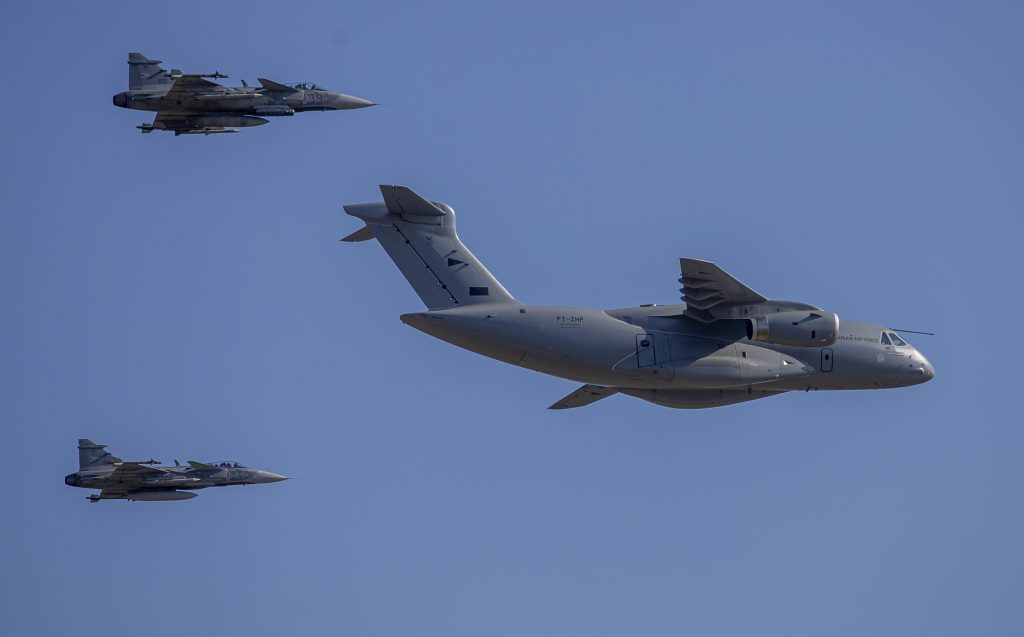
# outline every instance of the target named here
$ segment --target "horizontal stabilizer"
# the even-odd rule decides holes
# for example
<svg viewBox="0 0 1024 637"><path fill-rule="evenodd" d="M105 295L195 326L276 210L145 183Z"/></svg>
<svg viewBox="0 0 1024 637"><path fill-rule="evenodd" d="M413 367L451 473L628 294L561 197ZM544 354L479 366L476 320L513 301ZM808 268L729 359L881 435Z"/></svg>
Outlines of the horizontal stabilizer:
<svg viewBox="0 0 1024 637"><path fill-rule="evenodd" d="M388 212L402 217L415 216L437 217L446 215L445 211L424 198L408 187L397 185L379 185Z"/></svg>
<svg viewBox="0 0 1024 637"><path fill-rule="evenodd" d="M374 238L373 232L368 225L363 227L340 240L344 242L360 242L369 240Z"/></svg>
<svg viewBox="0 0 1024 637"><path fill-rule="evenodd" d="M618 393L618 389L589 384L585 384L576 390L550 406L549 409L556 410L576 408L586 406L604 398Z"/></svg>
<svg viewBox="0 0 1024 637"><path fill-rule="evenodd" d="M219 468L212 465L191 460L186 461L193 469L208 470L218 470Z"/></svg>
<svg viewBox="0 0 1024 637"><path fill-rule="evenodd" d="M297 89L286 85L263 78L257 78L263 89L274 91L297 92Z"/></svg>

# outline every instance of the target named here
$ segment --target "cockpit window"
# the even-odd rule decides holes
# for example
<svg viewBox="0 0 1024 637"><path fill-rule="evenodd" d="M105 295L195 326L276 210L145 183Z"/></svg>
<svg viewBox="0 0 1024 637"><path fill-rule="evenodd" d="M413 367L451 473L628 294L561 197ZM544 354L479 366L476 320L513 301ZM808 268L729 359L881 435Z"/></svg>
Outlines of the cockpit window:
<svg viewBox="0 0 1024 637"><path fill-rule="evenodd" d="M882 344L887 345L891 345L891 343L886 333L883 332L881 335L881 340Z"/></svg>
<svg viewBox="0 0 1024 637"><path fill-rule="evenodd" d="M301 82L293 85L294 88L302 90L324 90L322 87L314 83L308 82Z"/></svg>
<svg viewBox="0 0 1024 637"><path fill-rule="evenodd" d="M217 461L208 463L214 467L223 468L247 468L246 466L236 461Z"/></svg>
<svg viewBox="0 0 1024 637"><path fill-rule="evenodd" d="M903 346L909 345L904 341L895 333L890 333L890 336L894 345L898 347Z"/></svg>

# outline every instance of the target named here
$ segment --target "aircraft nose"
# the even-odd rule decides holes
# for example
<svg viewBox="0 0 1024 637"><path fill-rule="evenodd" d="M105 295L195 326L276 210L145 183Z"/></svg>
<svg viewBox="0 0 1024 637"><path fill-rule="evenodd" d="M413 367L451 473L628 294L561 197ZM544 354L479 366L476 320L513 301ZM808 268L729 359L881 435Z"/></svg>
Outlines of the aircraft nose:
<svg viewBox="0 0 1024 637"><path fill-rule="evenodd" d="M335 100L336 107L343 110L363 108L374 106L376 105L374 102L357 97L342 94L338 94Z"/></svg>
<svg viewBox="0 0 1024 637"><path fill-rule="evenodd" d="M920 383L927 382L935 377L935 372L934 368L928 360L919 352L915 350L915 352L912 358L913 364L912 372L918 376Z"/></svg>
<svg viewBox="0 0 1024 637"><path fill-rule="evenodd" d="M926 359L923 363L923 371L925 380L930 380L934 378L935 374L934 367Z"/></svg>
<svg viewBox="0 0 1024 637"><path fill-rule="evenodd" d="M258 475L260 482L266 483L270 483L287 480L288 478L285 476L270 472L264 471L260 471Z"/></svg>

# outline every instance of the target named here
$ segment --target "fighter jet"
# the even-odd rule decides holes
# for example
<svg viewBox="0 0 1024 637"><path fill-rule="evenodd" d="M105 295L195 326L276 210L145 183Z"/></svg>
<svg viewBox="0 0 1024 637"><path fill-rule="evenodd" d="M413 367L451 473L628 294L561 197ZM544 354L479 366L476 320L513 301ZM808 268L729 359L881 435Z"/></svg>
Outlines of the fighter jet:
<svg viewBox="0 0 1024 637"><path fill-rule="evenodd" d="M514 298L461 241L456 232L455 213L451 205L427 200L405 186L381 185L383 202L344 205L344 210L366 225L342 240L350 243L376 238L429 310L401 315L402 322L448 343L497 360L584 384L549 407L553 409L578 408L618 393L672 408L711 408L798 391L896 388L920 384L934 377L933 365L894 329L877 324L840 320L837 314L806 303L770 299L750 288L712 262L691 258L680 258L681 304L653 305L607 310L526 305Z"/></svg>
<svg viewBox="0 0 1024 637"><path fill-rule="evenodd" d="M175 466L155 466L160 464L158 460L124 461L106 451L106 446L97 444L88 439L79 439L78 443L80 470L65 477L65 484L69 486L101 490L99 494L92 494L86 497L90 502L95 503L105 499L124 499L134 501L170 501L191 499L199 495L189 491L212 487L268 483L286 480L285 476L244 466L236 461L221 461L206 463L188 460L185 467L175 461Z"/></svg>
<svg viewBox="0 0 1024 637"><path fill-rule="evenodd" d="M173 131L175 135L196 134L236 133L238 128L257 126L267 123L266 117L289 116L305 111L345 110L375 106L373 102L360 98L330 91L316 84L308 82L284 84L258 77L261 88L250 87L243 79L241 87L226 87L209 80L228 77L219 73L184 74L178 68L167 72L159 66L161 60L150 60L140 53L129 53L129 90L113 95L113 104L118 107L157 112L154 122L137 126L144 134L156 130Z"/></svg>

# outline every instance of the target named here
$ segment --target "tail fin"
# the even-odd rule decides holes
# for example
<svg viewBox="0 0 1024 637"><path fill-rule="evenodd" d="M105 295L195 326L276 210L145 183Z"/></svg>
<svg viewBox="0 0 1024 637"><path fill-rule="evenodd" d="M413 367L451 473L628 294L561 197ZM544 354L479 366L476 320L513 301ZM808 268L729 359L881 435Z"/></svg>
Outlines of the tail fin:
<svg viewBox="0 0 1024 637"><path fill-rule="evenodd" d="M129 71L129 90L138 90L160 86L169 86L173 81L169 74L159 66L161 60L152 60L140 53L131 52L128 59Z"/></svg>
<svg viewBox="0 0 1024 637"><path fill-rule="evenodd" d="M104 466L110 466L121 462L121 459L114 456L105 450L106 445L99 445L88 439L79 439L78 443L80 467L80 470L84 470Z"/></svg>
<svg viewBox="0 0 1024 637"><path fill-rule="evenodd" d="M380 185L384 202L344 205L345 212L364 221L367 227L347 237L348 242L376 238L428 308L432 310L485 303L510 302L515 300L460 240L456 232L454 210L446 204L427 201L406 186Z"/></svg>

